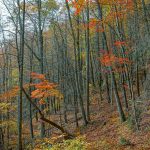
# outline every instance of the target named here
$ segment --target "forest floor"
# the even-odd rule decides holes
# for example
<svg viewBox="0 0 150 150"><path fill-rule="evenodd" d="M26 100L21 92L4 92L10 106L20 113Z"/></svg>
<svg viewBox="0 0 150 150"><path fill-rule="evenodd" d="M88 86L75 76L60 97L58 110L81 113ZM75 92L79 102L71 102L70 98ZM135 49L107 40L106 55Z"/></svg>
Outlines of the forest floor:
<svg viewBox="0 0 150 150"><path fill-rule="evenodd" d="M140 130L136 132L133 128L130 117L128 117L126 122L122 123L120 121L117 110L115 104L114 105L106 103L108 102L106 101L102 101L99 108L96 100L97 96L95 96L95 100L92 101L91 108L91 119L90 123L86 126L82 126L81 115L80 113L78 117L80 118L79 123L80 128L76 129L74 120L74 116L72 112L68 113L68 123L64 125L66 129L67 129L72 133L77 133L78 137L83 137L86 142L88 146L87 150L150 150L150 102L146 102L146 106L141 104L141 109L143 109L141 115L142 120L140 120ZM54 115L52 116L51 116L55 122L58 122L59 118ZM58 133L54 128L54 132L52 131L53 135L51 136L56 137ZM56 143L60 141L55 140L57 141ZM128 116L128 114L125 115Z"/></svg>
<svg viewBox="0 0 150 150"><path fill-rule="evenodd" d="M99 113L93 113L91 116L91 122L87 127L82 130L81 129L81 134L85 136L88 143L90 143L91 147L91 148L88 149L95 150L145 150L150 150L150 126L148 125L150 121L150 112L147 111L147 113L143 114L145 117L142 121L141 119L140 128L141 130L135 132L132 127L131 122L128 118L127 122L121 123L117 112L115 107L111 106L111 109L108 103L103 102L100 107L100 109ZM96 110L97 106L98 105L93 105L93 110Z"/></svg>
<svg viewBox="0 0 150 150"><path fill-rule="evenodd" d="M78 131L76 131L75 126L72 120L73 120L73 116L71 114L70 116L70 120L68 116L69 123L68 121L68 127L65 127L71 131L69 132L79 132L78 136L83 136L88 144L88 149L91 150L150 150L150 118L149 101L146 105L148 106L142 106L142 120L140 120L140 129L139 131L135 131L132 126L131 118L129 116L126 122L122 123L120 121L117 110L115 105L110 104L106 103L108 102L102 101L99 108L97 102L93 102L91 106L91 121L86 127L82 126ZM81 121L78 122L81 124ZM146 107L146 111L144 110Z"/></svg>

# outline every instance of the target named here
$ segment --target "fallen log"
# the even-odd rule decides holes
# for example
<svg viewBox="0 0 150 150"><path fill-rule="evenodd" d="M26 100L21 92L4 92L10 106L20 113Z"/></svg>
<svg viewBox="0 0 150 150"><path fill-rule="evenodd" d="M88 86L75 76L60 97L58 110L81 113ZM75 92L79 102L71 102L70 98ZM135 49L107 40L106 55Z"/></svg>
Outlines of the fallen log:
<svg viewBox="0 0 150 150"><path fill-rule="evenodd" d="M32 105L39 113L40 117L41 120L53 126L58 129L64 134L64 138L65 140L68 139L72 139L76 136L70 133L62 127L54 122L44 117L44 115L37 105L35 104L27 93L23 87L22 91L23 91L25 95L28 100Z"/></svg>

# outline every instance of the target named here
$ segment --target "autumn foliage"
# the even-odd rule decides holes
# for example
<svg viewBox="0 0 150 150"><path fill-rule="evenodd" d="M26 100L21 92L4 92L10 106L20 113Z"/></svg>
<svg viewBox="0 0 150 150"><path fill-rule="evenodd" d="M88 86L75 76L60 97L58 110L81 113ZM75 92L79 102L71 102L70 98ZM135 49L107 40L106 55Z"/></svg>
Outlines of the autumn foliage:
<svg viewBox="0 0 150 150"><path fill-rule="evenodd" d="M0 95L0 99L5 100L11 100L11 99L16 97L18 95L20 88L19 90L19 86L15 86L10 89L1 94ZM27 84L24 84L23 88L27 89L29 86L28 82Z"/></svg>
<svg viewBox="0 0 150 150"><path fill-rule="evenodd" d="M31 93L31 98L34 99L39 99L39 104L45 104L46 102L46 98L51 97L49 96L54 96L61 99L62 97L63 99L63 96L59 90L57 89L58 87L58 85L54 83L51 83L47 80L46 79L45 75L32 72L31 75L32 80L36 82L34 83L28 84L30 83L24 84L23 88L26 89L30 88L29 87L33 88L34 87L35 91L34 89ZM11 100L11 99L16 97L19 93L20 88L18 87L20 86L14 86L13 88L5 92L0 95L0 99L1 99L5 100L3 99Z"/></svg>
<svg viewBox="0 0 150 150"><path fill-rule="evenodd" d="M129 63L129 59L127 58L118 57L113 54L104 54L101 59L101 61L102 65L107 66L112 66L114 64L120 64Z"/></svg>
<svg viewBox="0 0 150 150"><path fill-rule="evenodd" d="M30 86L33 87L34 87L35 91L34 89L31 93L31 98L34 99L39 99L39 104L44 104L46 103L46 99L49 97L54 96L61 99L62 97L63 99L63 97L60 91L57 89L58 85L54 83L51 83L47 80L46 79L45 75L36 73L32 72L34 73L31 73L31 77L35 82L36 83L31 83Z"/></svg>
<svg viewBox="0 0 150 150"><path fill-rule="evenodd" d="M134 6L134 1L132 0L98 0L99 4L108 6L110 7L116 5L116 6L120 6L122 7L122 11L117 13L114 13L113 15L113 10L111 10L111 13L110 11L112 17L114 15L116 16L114 17L119 16L123 14L125 15L125 12L133 10ZM78 1L74 0L66 0L67 3L71 3L69 4L74 8L75 12L74 10L74 15L80 15L80 14L86 7L87 1L90 5L94 6L96 4L96 0L76 0ZM108 15L109 17L110 15L110 14Z"/></svg>

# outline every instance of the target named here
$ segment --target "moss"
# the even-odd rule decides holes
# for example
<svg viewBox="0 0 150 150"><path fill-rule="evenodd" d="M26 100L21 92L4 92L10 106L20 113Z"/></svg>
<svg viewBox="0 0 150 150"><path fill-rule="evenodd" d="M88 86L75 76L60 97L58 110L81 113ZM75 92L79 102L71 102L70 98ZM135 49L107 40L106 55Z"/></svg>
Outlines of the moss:
<svg viewBox="0 0 150 150"><path fill-rule="evenodd" d="M121 137L119 141L119 145L123 146L130 145L131 144L129 140L123 137Z"/></svg>

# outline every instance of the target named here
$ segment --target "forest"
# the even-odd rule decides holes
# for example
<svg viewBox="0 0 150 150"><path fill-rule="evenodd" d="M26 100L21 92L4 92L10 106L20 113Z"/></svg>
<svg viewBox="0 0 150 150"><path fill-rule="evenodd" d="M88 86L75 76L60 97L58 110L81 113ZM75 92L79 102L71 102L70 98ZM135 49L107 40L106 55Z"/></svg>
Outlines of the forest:
<svg viewBox="0 0 150 150"><path fill-rule="evenodd" d="M0 0L0 150L150 150L150 0Z"/></svg>

